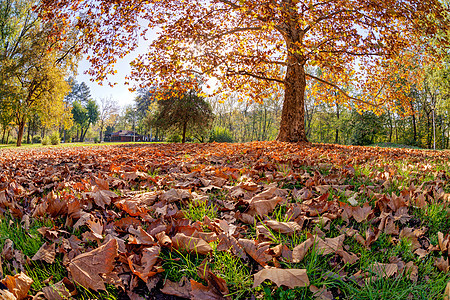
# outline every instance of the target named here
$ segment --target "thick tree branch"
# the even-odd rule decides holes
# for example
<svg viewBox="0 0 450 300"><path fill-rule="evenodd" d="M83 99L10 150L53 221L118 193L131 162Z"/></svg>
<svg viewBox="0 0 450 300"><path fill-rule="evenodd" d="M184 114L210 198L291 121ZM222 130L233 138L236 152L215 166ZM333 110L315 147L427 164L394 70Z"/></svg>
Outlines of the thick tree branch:
<svg viewBox="0 0 450 300"><path fill-rule="evenodd" d="M279 79L275 78L266 77L262 75L258 75L244 70L235 71L231 70L227 70L227 75L231 76L238 75L248 76L261 80L271 81L276 82L283 84L285 83L284 81Z"/></svg>

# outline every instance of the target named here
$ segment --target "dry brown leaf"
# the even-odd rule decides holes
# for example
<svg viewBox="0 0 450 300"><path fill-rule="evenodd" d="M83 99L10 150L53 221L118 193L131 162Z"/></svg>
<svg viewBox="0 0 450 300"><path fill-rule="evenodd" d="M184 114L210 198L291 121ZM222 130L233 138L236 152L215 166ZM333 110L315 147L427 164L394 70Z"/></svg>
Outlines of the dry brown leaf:
<svg viewBox="0 0 450 300"><path fill-rule="evenodd" d="M254 281L253 288L254 288L262 284L267 279L272 281L278 286L285 286L289 288L304 287L309 286L309 280L305 269L283 269L274 268L270 269L264 269L260 271L254 275Z"/></svg>
<svg viewBox="0 0 450 300"><path fill-rule="evenodd" d="M168 247L172 245L172 241L169 236L166 235L165 231L164 231L157 233L155 236L160 246Z"/></svg>
<svg viewBox="0 0 450 300"><path fill-rule="evenodd" d="M54 284L43 288L42 291L46 299L57 300L64 300L69 299L72 295L72 293L68 290L63 281Z"/></svg>
<svg viewBox="0 0 450 300"><path fill-rule="evenodd" d="M212 252L213 250L212 248L207 242L200 238L190 237L182 233L177 233L172 239L172 247L174 247L180 250L185 250L189 252L195 252L201 254L206 255Z"/></svg>
<svg viewBox="0 0 450 300"><path fill-rule="evenodd" d="M0 299L3 300L17 300L16 296L7 290L0 290Z"/></svg>
<svg viewBox="0 0 450 300"><path fill-rule="evenodd" d="M405 267L405 271L408 275L409 272L409 277L412 282L417 282L418 278L418 267L411 261L407 263Z"/></svg>
<svg viewBox="0 0 450 300"><path fill-rule="evenodd" d="M129 266L132 272L139 277L145 282L147 283L149 278L163 271L161 268L155 269L155 265L158 260L161 248L158 246L148 248L144 248L142 251L142 255L140 259L140 263L141 264L137 265L133 263L133 259L134 255L132 255L127 258Z"/></svg>
<svg viewBox="0 0 450 300"><path fill-rule="evenodd" d="M93 199L95 203L95 204L104 209L106 205L110 205L111 203L111 199L119 197L117 194L109 190L99 190L97 189L93 191L84 193L88 196L88 197Z"/></svg>
<svg viewBox="0 0 450 300"><path fill-rule="evenodd" d="M445 260L443 257L438 257L440 258L436 258L435 263L436 267L441 271L445 273L448 273L449 269L449 263L448 256Z"/></svg>
<svg viewBox="0 0 450 300"><path fill-rule="evenodd" d="M195 300L224 300L225 298L221 295L219 291L210 286L206 286L191 279L190 282L191 288L190 295L190 299Z"/></svg>
<svg viewBox="0 0 450 300"><path fill-rule="evenodd" d="M169 189L171 190L165 192L159 196L159 199L168 203L180 201L184 199L190 199L193 197L192 196L189 192L189 191L182 189Z"/></svg>
<svg viewBox="0 0 450 300"><path fill-rule="evenodd" d="M292 256L293 260L294 263L298 263L301 262L309 249L314 243L314 238L308 238L307 240L303 242L299 245L294 248L292 252Z"/></svg>
<svg viewBox="0 0 450 300"><path fill-rule="evenodd" d="M271 229L279 233L290 235L294 234L294 233L302 230L302 228L298 223L294 222L280 222L272 220L266 220L268 221L264 221L264 224Z"/></svg>
<svg viewBox="0 0 450 300"><path fill-rule="evenodd" d="M352 210L352 215L355 220L359 223L364 222L362 221L367 221L368 216L373 212L373 211L369 203L368 204L367 202L363 204L363 207L353 207Z"/></svg>
<svg viewBox="0 0 450 300"><path fill-rule="evenodd" d="M22 271L21 273L14 276L7 275L1 282L5 285L12 294L19 300L25 299L27 296L31 286L33 282L33 280L24 273Z"/></svg>
<svg viewBox="0 0 450 300"><path fill-rule="evenodd" d="M446 286L443 297L443 300L450 300L450 281L449 281Z"/></svg>
<svg viewBox="0 0 450 300"><path fill-rule="evenodd" d="M246 253L262 266L266 266L268 261L269 261L273 258L270 255L266 254L266 250L269 249L269 245L266 245L262 247L257 247L259 246L255 244L255 241L246 239L239 239L238 242L240 246L244 249Z"/></svg>
<svg viewBox="0 0 450 300"><path fill-rule="evenodd" d="M372 271L378 275L379 276L384 277L390 277L398 272L398 265L396 264L389 264L379 263L377 262L372 265Z"/></svg>
<svg viewBox="0 0 450 300"><path fill-rule="evenodd" d="M254 196L249 202L249 214L253 215L257 215L261 217L265 216L272 212L279 203L284 200L280 197L274 195L277 190L277 187L270 187L270 188Z"/></svg>
<svg viewBox="0 0 450 300"><path fill-rule="evenodd" d="M99 274L106 274L111 273L114 267L114 263L115 259L118 255L118 244L115 239L111 239L110 241L96 249L79 255L71 260L67 268L71 274L73 279L84 287L90 288L96 291L101 290L105 290L105 286L102 278Z"/></svg>
<svg viewBox="0 0 450 300"><path fill-rule="evenodd" d="M315 242L317 243L315 247L315 250L319 253L323 255L325 255L333 253L339 250L342 250L344 239L345 241L345 234L343 234L339 236L334 238L326 238L323 240L318 237L315 238Z"/></svg>
<svg viewBox="0 0 450 300"><path fill-rule="evenodd" d="M33 257L31 260L36 261L38 260L42 260L50 264L54 262L56 255L56 250L55 243L49 245L46 241L41 247Z"/></svg>
<svg viewBox="0 0 450 300"><path fill-rule="evenodd" d="M192 290L190 281L185 277L184 277L178 282L173 282L169 280L165 281L163 289L160 289L162 293L175 296L189 299L190 297L190 293Z"/></svg>
<svg viewBox="0 0 450 300"><path fill-rule="evenodd" d="M128 242L132 244L151 245L155 244L155 242L154 238L150 235L140 226L138 226L137 230L132 227L128 228L129 233L133 234L134 235L133 239L129 238Z"/></svg>

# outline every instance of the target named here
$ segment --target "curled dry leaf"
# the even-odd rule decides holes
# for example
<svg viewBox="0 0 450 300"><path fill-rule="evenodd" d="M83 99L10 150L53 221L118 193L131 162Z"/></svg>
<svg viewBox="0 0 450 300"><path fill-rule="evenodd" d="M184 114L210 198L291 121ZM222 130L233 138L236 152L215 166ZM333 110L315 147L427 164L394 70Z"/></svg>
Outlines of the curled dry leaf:
<svg viewBox="0 0 450 300"><path fill-rule="evenodd" d="M172 241L169 236L166 235L165 231L164 231L157 233L155 236L160 246L168 247L172 245Z"/></svg>
<svg viewBox="0 0 450 300"><path fill-rule="evenodd" d="M160 267L157 271L154 267L158 259L161 248L158 246L153 246L155 247L145 248L142 251L142 255L140 259L140 265L133 264L133 260L134 254L127 258L129 267L134 274L140 277L143 281L147 283L148 279L153 276L163 271Z"/></svg>
<svg viewBox="0 0 450 300"><path fill-rule="evenodd" d="M99 274L107 274L112 272L114 267L113 263L118 254L118 244L115 239L111 239L110 241L96 249L79 255L71 260L67 268L75 281L85 287L90 288L96 291L101 290L105 290L105 286L102 278Z"/></svg>
<svg viewBox="0 0 450 300"><path fill-rule="evenodd" d="M33 280L24 273L22 271L21 273L14 276L7 275L1 282L5 285L12 294L19 300L25 299L27 296L31 286L33 282Z"/></svg>
<svg viewBox="0 0 450 300"><path fill-rule="evenodd" d="M3 300L17 300L16 296L12 293L5 289L6 290L0 290L0 299Z"/></svg>
<svg viewBox="0 0 450 300"><path fill-rule="evenodd" d="M211 286L205 286L202 284L191 279L190 282L191 288L190 295L190 299L195 300L223 300L225 299L218 290Z"/></svg>
<svg viewBox="0 0 450 300"><path fill-rule="evenodd" d="M52 244L44 243L34 256L32 258L33 261L40 260L42 260L50 264L54 262L56 255L56 250L55 243Z"/></svg>
<svg viewBox="0 0 450 300"><path fill-rule="evenodd" d="M272 256L266 254L266 250L270 249L269 248L269 245L267 245L260 247L256 245L255 241L250 240L246 239L239 239L238 242L240 246L244 249L246 253L262 266L266 266L268 261L272 260Z"/></svg>
<svg viewBox="0 0 450 300"><path fill-rule="evenodd" d="M363 204L363 207L353 207L352 210L352 215L355 220L359 223L363 222L363 221L367 220L368 217L373 211L369 203L367 203L367 202Z"/></svg>
<svg viewBox="0 0 450 300"><path fill-rule="evenodd" d="M446 286L443 297L443 300L450 300L450 281L449 281Z"/></svg>
<svg viewBox="0 0 450 300"><path fill-rule="evenodd" d="M266 220L268 221L264 221L264 224L271 229L279 233L290 235L294 234L294 233L302 230L302 228L298 223L294 222L280 222L272 220Z"/></svg>
<svg viewBox="0 0 450 300"><path fill-rule="evenodd" d="M253 288L258 286L267 279L272 281L278 286L285 286L289 288L304 287L309 286L309 281L306 269L283 269L273 268L271 269L264 269L260 271L254 275L254 281Z"/></svg>
<svg viewBox="0 0 450 300"><path fill-rule="evenodd" d="M448 273L449 269L449 263L448 256L445 260L443 257L440 257L436 259L435 262L436 267L441 271L445 273Z"/></svg>
<svg viewBox="0 0 450 300"><path fill-rule="evenodd" d="M180 250L185 250L189 252L197 252L195 253L206 255L212 252L213 250L212 248L207 242L200 238L191 237L187 236L182 233L177 233L172 239L172 246Z"/></svg>
<svg viewBox="0 0 450 300"><path fill-rule="evenodd" d="M129 233L133 234L133 236L129 238L128 242L131 244L151 245L155 244L155 242L154 238L150 235L140 226L138 226L137 230L132 227L129 228Z"/></svg>

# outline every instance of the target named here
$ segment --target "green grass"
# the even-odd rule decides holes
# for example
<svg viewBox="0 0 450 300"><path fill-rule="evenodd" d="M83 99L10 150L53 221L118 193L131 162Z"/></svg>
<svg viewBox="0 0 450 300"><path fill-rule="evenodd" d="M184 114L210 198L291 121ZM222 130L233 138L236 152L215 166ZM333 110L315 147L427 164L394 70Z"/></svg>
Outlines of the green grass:
<svg viewBox="0 0 450 300"><path fill-rule="evenodd" d="M76 142L72 143L61 143L58 145L42 145L41 143L31 144L24 144L20 147L18 147L14 144L6 144L0 145L0 149L26 149L31 148L29 149L38 148L55 148L78 147L83 147L108 146L133 145L143 145L163 143L164 142L106 142L100 143L80 142Z"/></svg>
<svg viewBox="0 0 450 300"><path fill-rule="evenodd" d="M194 222L197 221L203 221L205 216L209 216L209 219L214 220L217 216L217 210L218 210L217 206L207 199L206 200L200 201L190 201L187 205L183 210L183 212L186 218Z"/></svg>

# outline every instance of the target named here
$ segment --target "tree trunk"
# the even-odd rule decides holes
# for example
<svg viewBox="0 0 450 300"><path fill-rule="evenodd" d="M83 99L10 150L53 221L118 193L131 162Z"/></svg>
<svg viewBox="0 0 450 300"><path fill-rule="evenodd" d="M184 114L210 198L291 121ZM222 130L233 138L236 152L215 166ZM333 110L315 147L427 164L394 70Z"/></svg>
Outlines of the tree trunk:
<svg viewBox="0 0 450 300"><path fill-rule="evenodd" d="M102 143L103 141L103 126L104 128L103 122L100 127L100 138L99 142Z"/></svg>
<svg viewBox="0 0 450 300"><path fill-rule="evenodd" d="M287 67L285 79L285 90L284 99L279 132L277 138L278 141L289 142L303 142L307 141L305 130L305 119L304 102L306 83L306 78L303 60L299 54L289 51L293 47L288 45L288 51Z"/></svg>
<svg viewBox="0 0 450 300"><path fill-rule="evenodd" d="M413 127L413 131L414 137L413 135L413 140L416 146L418 144L417 141L417 129L416 120L415 113L413 113L412 117Z"/></svg>
<svg viewBox="0 0 450 300"><path fill-rule="evenodd" d="M338 144L339 142L339 122L340 116L339 105L340 104L336 103L336 112L337 122L337 126L335 133L335 144Z"/></svg>
<svg viewBox="0 0 450 300"><path fill-rule="evenodd" d="M32 124L31 120L28 121L27 134L27 144L31 144L30 141L31 125Z"/></svg>
<svg viewBox="0 0 450 300"><path fill-rule="evenodd" d="M186 123L186 120L183 124L182 133L182 143L185 143L186 139L187 121Z"/></svg>
<svg viewBox="0 0 450 300"><path fill-rule="evenodd" d="M5 138L4 140L6 132L6 127L3 127L2 140L1 140L3 145L4 143L5 145Z"/></svg>
<svg viewBox="0 0 450 300"><path fill-rule="evenodd" d="M23 116L18 125L19 126L18 135L17 139L16 146L19 147L22 145L22 140L24 132L25 122Z"/></svg>

